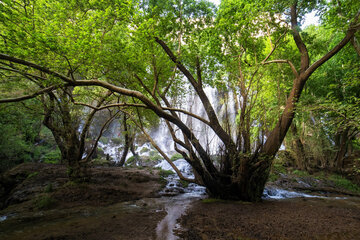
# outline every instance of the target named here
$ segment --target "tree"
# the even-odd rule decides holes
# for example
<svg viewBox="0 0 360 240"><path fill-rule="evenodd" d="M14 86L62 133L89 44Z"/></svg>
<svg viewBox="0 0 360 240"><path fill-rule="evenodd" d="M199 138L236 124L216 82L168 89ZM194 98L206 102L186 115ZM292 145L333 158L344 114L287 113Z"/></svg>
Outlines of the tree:
<svg viewBox="0 0 360 240"><path fill-rule="evenodd" d="M55 65L53 69L43 67L44 62L40 64L34 63L35 59L29 56L24 56L8 48L7 54L0 54L3 63L16 65L27 75L39 71L50 85L36 90L30 95L18 98L0 100L2 102L16 101L53 91L58 87L55 83L68 87L77 86L98 86L124 96L119 103L111 106L143 108L150 110L166 122L175 144L175 148L191 165L200 178L196 180L205 186L211 196L227 199L238 199L250 201L260 200L274 158L295 116L296 107L306 82L315 71L349 43L359 28L359 10L352 6L348 26L342 39L330 50L314 62L310 62L310 55L299 28L299 21L305 13L315 8L317 1L281 1L275 2L230 0L222 2L218 15L219 25L215 20L214 6L205 1L185 1L143 1L134 8L125 8L127 1L118 1L122 18L118 17L118 12L109 10L115 17L110 29L104 35L97 50L88 53L80 51L82 59L92 59L94 64L89 64L87 60L81 63L83 71L79 71L79 78L74 78ZM287 94L287 99L274 123L248 115L257 112L258 92L272 76L266 75L266 68L272 68L276 64L287 64L293 75L292 86ZM207 85L225 88L224 77L215 78L215 73L226 73L233 82L229 86L240 100L237 137L233 137L229 124L223 124L212 105L204 89ZM184 114L195 119L211 129L221 141L222 154L220 168L216 165L194 131L183 121ZM181 108L175 98L179 89L189 88L198 96L206 117L202 117ZM288 59L272 59L283 44L294 44L297 52L291 53L294 58L298 57L295 63ZM256 131L263 140L253 144L250 135L254 125L267 127L266 131ZM237 52L235 61L241 68L234 69L231 52ZM100 25L86 30L90 34L104 28ZM91 15L96 16L103 12L91 6ZM332 13L333 6L329 4L323 11ZM234 39L225 39L225 44L221 44L222 37L230 36ZM46 37L59 38L51 31ZM59 26L71 16L57 21ZM267 40L271 40L270 49L265 48ZM10 35L11 29L5 28L6 36ZM82 23L74 21L81 30ZM236 37L240 38L240 43L233 41ZM107 9L106 4L101 4L102 9ZM66 65L66 58L59 62ZM77 48L70 48L72 52L77 52ZM64 36L71 35L64 30ZM14 46L16 50L24 46ZM287 57L280 53L276 56ZM70 57L76 60L76 54ZM289 18L283 19L284 13ZM126 17L132 14L132 19ZM252 82L256 82L254 89Z"/></svg>
<svg viewBox="0 0 360 240"><path fill-rule="evenodd" d="M312 77L313 80L308 83L304 93L300 101L300 110L297 115L292 127L296 131L291 131L292 135L289 139L287 147L291 147L291 151L294 152L294 158L297 159L297 167L304 169L318 168L331 170L342 171L345 166L343 161L347 158L351 157L351 146L356 137L359 132L359 122L357 119L359 109L358 105L359 99L359 73L358 68L359 56L352 45L347 45L344 50L325 63ZM305 37L309 47L312 51L314 56L319 56L328 51L331 46L338 42L341 37L338 32L334 32L322 26L317 27L311 26L305 30ZM322 45L324 41L328 42L330 46Z"/></svg>

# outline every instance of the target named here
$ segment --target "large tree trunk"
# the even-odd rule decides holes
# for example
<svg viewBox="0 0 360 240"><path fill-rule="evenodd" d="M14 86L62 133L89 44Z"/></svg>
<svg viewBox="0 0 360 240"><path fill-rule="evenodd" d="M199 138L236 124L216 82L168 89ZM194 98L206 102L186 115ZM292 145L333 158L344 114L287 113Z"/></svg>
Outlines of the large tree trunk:
<svg viewBox="0 0 360 240"><path fill-rule="evenodd" d="M307 163L307 159L303 143L302 142L298 133L297 128L294 123L291 126L292 142L292 146L294 154L293 158L294 156L296 167L301 170L306 170L308 166Z"/></svg>
<svg viewBox="0 0 360 240"><path fill-rule="evenodd" d="M346 128L342 133L337 136L337 140L336 142L337 146L337 150L336 155L334 161L334 165L336 166L336 170L341 172L343 170L344 166L344 161L345 155L347 152L349 140L348 132L349 134L349 128Z"/></svg>
<svg viewBox="0 0 360 240"><path fill-rule="evenodd" d="M133 144L133 138L129 132L130 129L129 128L127 124L127 119L125 113L124 115L123 121L124 129L124 133L125 143L123 152L121 158L119 162L119 166L123 166L125 163L126 157L130 149L132 144Z"/></svg>
<svg viewBox="0 0 360 240"><path fill-rule="evenodd" d="M84 164L79 164L85 149L83 144L81 144L79 138L77 130L77 126L72 119L66 98L63 96L60 102L57 97L54 93L49 93L49 97L48 101L43 103L44 104L45 116L43 122L44 124L52 133L61 153L61 161L67 165L68 169L68 175L71 180L82 181L86 180L86 168Z"/></svg>
<svg viewBox="0 0 360 240"><path fill-rule="evenodd" d="M216 198L237 200L250 201L260 201L271 169L272 157L270 157L265 155L253 156L249 158L242 156L241 162L243 163L238 167L236 176L228 177L220 176L214 179L203 179L204 184L206 187L209 195Z"/></svg>

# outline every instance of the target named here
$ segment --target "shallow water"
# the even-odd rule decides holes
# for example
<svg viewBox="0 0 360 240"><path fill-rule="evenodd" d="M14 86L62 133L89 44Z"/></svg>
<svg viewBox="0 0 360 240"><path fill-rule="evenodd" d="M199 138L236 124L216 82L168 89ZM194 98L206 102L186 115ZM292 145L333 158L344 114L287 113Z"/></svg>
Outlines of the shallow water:
<svg viewBox="0 0 360 240"><path fill-rule="evenodd" d="M191 203L191 202L196 200L200 198L200 196L195 196L192 194L185 193L174 197L166 197L165 208L167 214L164 219L159 222L156 229L157 240L174 240L179 238L174 234L174 230L179 229L180 225L176 222L185 212Z"/></svg>

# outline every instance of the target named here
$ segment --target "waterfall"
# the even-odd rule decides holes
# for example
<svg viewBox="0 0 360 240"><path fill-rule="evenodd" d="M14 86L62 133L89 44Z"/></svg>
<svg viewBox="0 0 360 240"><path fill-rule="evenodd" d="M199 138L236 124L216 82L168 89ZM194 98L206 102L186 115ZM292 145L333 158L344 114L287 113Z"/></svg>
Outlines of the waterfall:
<svg viewBox="0 0 360 240"><path fill-rule="evenodd" d="M220 92L215 88L207 86L204 90L216 113L221 124L225 124L226 117L229 119L230 127L233 139L235 136L235 123L236 113L233 92L228 90ZM209 153L211 155L216 155L224 144L222 142L211 128L199 120L183 113L178 113L181 120L191 129L202 145ZM170 156L176 153L174 149L174 143L165 121L161 119L159 125L151 129L148 129L149 134L163 151ZM174 106L193 113L204 119L209 120L199 97L192 90L184 95L180 101L176 104ZM120 158L122 144L112 142L112 141L105 142L99 141L99 147L103 149L104 153L109 155L113 161L118 162ZM121 138L121 127L118 121L115 123L111 124L108 130L104 136L108 138ZM136 151L139 156L148 156L148 154L152 149L149 143L140 143L136 142L135 145ZM181 132L174 126L177 130L176 135L179 139L183 139ZM128 160L133 154L129 152L127 158ZM226 100L225 93L228 95Z"/></svg>

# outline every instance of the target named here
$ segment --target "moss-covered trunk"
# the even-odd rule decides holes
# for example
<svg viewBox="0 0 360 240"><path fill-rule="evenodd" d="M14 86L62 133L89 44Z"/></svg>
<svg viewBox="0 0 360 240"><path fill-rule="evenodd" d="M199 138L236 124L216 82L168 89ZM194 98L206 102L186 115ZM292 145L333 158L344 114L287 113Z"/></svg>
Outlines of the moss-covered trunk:
<svg viewBox="0 0 360 240"><path fill-rule="evenodd" d="M220 175L216 178L203 178L203 182L207 189L209 195L212 197L224 199L238 200L256 202L261 200L267 179L268 179L271 167L272 157L262 155L257 157L249 158L242 159L241 163L238 167L237 171L233 171L233 175L231 176Z"/></svg>

